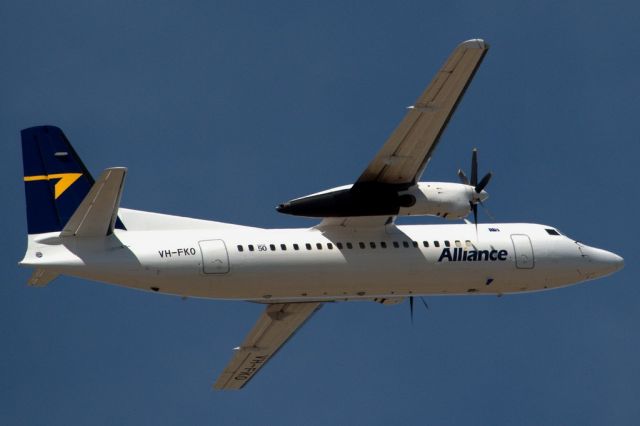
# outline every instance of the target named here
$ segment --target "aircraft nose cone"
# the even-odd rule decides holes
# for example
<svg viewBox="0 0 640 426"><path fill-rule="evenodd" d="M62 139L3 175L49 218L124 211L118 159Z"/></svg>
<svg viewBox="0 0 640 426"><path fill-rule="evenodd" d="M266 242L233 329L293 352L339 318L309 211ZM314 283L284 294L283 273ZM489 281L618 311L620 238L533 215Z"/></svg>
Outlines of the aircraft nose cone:
<svg viewBox="0 0 640 426"><path fill-rule="evenodd" d="M624 266L624 259L614 253L605 250L589 247L588 248L585 253L589 264L588 270L596 276L603 276L611 274L623 268Z"/></svg>
<svg viewBox="0 0 640 426"><path fill-rule="evenodd" d="M608 273L612 273L618 271L624 267L624 259L620 256L614 253L603 250L600 250L601 253L598 256L598 261L601 265L607 269Z"/></svg>

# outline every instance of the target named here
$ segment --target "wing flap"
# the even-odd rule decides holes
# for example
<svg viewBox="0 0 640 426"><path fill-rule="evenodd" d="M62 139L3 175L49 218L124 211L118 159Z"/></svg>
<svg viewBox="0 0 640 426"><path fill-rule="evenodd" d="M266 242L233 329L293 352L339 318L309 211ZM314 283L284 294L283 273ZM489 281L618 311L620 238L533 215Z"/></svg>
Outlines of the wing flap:
<svg viewBox="0 0 640 426"><path fill-rule="evenodd" d="M44 287L60 275L58 273L39 268L36 268L33 272L27 283L31 286L38 287Z"/></svg>
<svg viewBox="0 0 640 426"><path fill-rule="evenodd" d="M65 226L60 235L63 237L101 237L112 234L115 225L123 187L127 169L118 167L105 169L100 177L94 184Z"/></svg>
<svg viewBox="0 0 640 426"><path fill-rule="evenodd" d="M310 303L298 303L272 304L268 305L240 347L235 349L235 353L230 362L214 384L214 388L220 390L237 390L242 388L277 351L304 323L322 304L316 302Z"/></svg>
<svg viewBox="0 0 640 426"><path fill-rule="evenodd" d="M347 228L345 227L354 228L372 228L379 227L391 224L395 222L395 216L357 216L353 217L331 217L325 218L314 228L321 229L338 227Z"/></svg>
<svg viewBox="0 0 640 426"><path fill-rule="evenodd" d="M484 41L476 39L461 43L452 53L426 89L407 113L404 118L360 177L356 183L373 182L396 184L412 184L418 181L436 146L440 137L480 64L489 47Z"/></svg>

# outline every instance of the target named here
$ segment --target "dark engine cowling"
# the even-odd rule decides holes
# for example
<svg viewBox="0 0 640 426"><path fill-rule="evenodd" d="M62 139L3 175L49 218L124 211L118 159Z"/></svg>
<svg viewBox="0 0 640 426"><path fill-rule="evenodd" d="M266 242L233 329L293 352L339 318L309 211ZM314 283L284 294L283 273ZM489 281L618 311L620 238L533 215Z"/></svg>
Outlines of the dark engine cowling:
<svg viewBox="0 0 640 426"><path fill-rule="evenodd" d="M465 218L470 212L470 201L473 196L473 187L462 184L439 182L421 182L413 186L370 183L344 186L292 200L277 207L278 212L294 215L312 217L343 217L397 215L404 216L432 215L453 219ZM483 190L482 199L488 197Z"/></svg>

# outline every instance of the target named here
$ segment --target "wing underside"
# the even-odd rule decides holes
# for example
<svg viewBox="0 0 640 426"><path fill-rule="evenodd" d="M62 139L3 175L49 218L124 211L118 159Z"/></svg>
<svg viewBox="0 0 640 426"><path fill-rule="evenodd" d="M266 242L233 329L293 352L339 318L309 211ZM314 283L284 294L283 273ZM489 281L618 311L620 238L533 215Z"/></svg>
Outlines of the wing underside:
<svg viewBox="0 0 640 426"><path fill-rule="evenodd" d="M410 199L401 197L400 193L416 185L428 164L443 132L490 46L480 39L472 39L459 44L454 50L414 105L410 106L404 118L354 184L292 200L277 207L278 212L294 215L325 218L317 227L363 227L382 226L393 222L401 207L411 205Z"/></svg>
<svg viewBox="0 0 640 426"><path fill-rule="evenodd" d="M268 305L240 347L235 348L235 353L230 362L214 384L214 388L218 390L234 390L241 389L273 356L321 305L318 301L309 303L296 303L274 304Z"/></svg>
<svg viewBox="0 0 640 426"><path fill-rule="evenodd" d="M400 124L359 178L357 183L373 182L391 184L413 184L418 181L428 162L448 122L481 63L489 47L483 40L473 39L461 43L452 53L421 96L409 110Z"/></svg>

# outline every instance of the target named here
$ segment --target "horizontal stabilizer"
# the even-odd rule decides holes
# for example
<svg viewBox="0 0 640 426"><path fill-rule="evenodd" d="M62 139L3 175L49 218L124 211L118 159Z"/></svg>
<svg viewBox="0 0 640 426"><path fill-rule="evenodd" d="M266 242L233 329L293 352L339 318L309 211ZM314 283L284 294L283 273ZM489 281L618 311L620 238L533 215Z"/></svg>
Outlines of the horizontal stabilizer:
<svg viewBox="0 0 640 426"><path fill-rule="evenodd" d="M39 269L35 269L28 281L28 285L38 287L43 287L50 283L53 280L59 276L59 273L53 272L38 268Z"/></svg>
<svg viewBox="0 0 640 426"><path fill-rule="evenodd" d="M127 169L122 167L116 167L105 169L100 177L91 188L89 192L69 220L59 236L63 237L102 237L112 234L115 225L125 177Z"/></svg>

